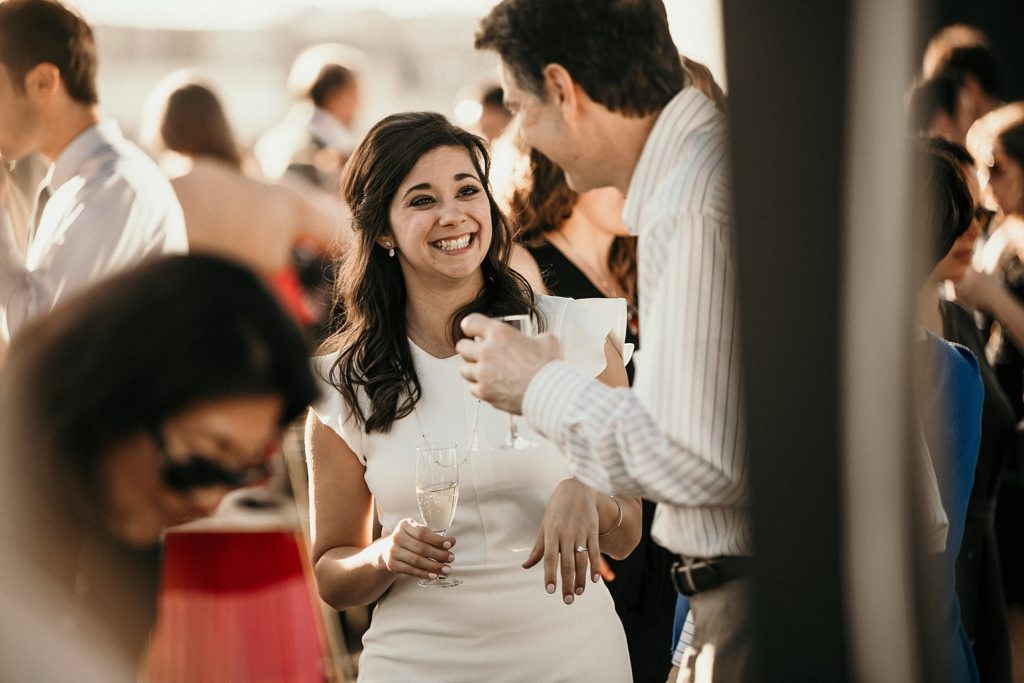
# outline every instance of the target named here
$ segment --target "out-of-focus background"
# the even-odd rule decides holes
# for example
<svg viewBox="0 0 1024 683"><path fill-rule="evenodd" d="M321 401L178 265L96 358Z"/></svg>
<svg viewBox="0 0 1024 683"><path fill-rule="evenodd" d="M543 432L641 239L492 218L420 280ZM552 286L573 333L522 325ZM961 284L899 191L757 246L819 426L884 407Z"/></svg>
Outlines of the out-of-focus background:
<svg viewBox="0 0 1024 683"><path fill-rule="evenodd" d="M197 70L220 94L241 143L247 147L284 116L291 102L285 84L292 61L302 49L314 43L341 42L361 50L367 57L363 70L363 104L354 132L361 133L386 114L407 110L435 110L457 118L472 115L456 108L464 88L496 80L496 58L473 49L473 38L479 19L496 3L492 0L441 0L427 3L416 0L243 0L181 0L171 3L154 0L71 0L95 30L99 53L99 84L102 112L117 119L128 136L137 135L140 114L154 85L168 73L182 68ZM720 5L714 0L667 0L666 5L676 43L688 56L709 66L719 83L725 84Z"/></svg>

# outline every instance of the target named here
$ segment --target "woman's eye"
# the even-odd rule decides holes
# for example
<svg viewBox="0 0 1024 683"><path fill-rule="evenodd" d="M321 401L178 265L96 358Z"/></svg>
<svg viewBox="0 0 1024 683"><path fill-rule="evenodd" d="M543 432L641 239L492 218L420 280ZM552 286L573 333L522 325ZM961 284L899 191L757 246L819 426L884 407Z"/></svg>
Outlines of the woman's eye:
<svg viewBox="0 0 1024 683"><path fill-rule="evenodd" d="M417 196L410 202L410 206L416 207L419 206L424 206L428 205L434 201L432 197L426 196Z"/></svg>
<svg viewBox="0 0 1024 683"><path fill-rule="evenodd" d="M467 185L459 190L459 196L471 196L477 194L481 191L480 188L474 185Z"/></svg>

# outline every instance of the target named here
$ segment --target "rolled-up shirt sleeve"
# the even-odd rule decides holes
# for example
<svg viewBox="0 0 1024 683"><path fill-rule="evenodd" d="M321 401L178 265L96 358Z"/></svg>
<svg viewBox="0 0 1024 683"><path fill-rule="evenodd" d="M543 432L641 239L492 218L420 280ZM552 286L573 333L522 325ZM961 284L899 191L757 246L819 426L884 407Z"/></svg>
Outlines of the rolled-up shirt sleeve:
<svg viewBox="0 0 1024 683"><path fill-rule="evenodd" d="M546 364L529 384L523 400L523 415L535 429L557 444L568 460L575 476L589 486L606 491L684 506L727 505L741 501L746 487L737 484L725 469L714 466L713 461L674 441L663 433L635 394L628 389L606 387L562 360Z"/></svg>

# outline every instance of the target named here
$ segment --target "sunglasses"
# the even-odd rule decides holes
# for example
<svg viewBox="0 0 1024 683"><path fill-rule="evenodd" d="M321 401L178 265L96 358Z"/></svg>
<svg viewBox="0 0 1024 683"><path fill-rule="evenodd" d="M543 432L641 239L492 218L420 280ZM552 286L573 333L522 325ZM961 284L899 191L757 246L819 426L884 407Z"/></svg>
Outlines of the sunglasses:
<svg viewBox="0 0 1024 683"><path fill-rule="evenodd" d="M988 209L983 206L977 206L974 211L974 218L977 222L982 233L986 232L991 224L996 212Z"/></svg>
<svg viewBox="0 0 1024 683"><path fill-rule="evenodd" d="M276 445L268 447L263 460L258 464L238 469L228 468L205 456L194 454L183 459L173 457L169 452L162 434L159 429L154 429L149 433L156 446L157 453L161 463L161 476L164 484L173 490L182 493L197 489L215 486L231 488L240 488L262 483L272 474L269 458L277 449Z"/></svg>

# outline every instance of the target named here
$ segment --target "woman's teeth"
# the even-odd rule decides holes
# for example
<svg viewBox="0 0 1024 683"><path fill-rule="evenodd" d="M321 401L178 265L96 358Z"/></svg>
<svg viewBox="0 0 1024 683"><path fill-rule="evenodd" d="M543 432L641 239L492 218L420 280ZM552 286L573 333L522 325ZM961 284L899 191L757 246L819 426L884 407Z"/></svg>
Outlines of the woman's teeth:
<svg viewBox="0 0 1024 683"><path fill-rule="evenodd" d="M472 236L467 234L460 238L449 240L438 240L431 244L444 251L451 251L465 248L469 245Z"/></svg>

